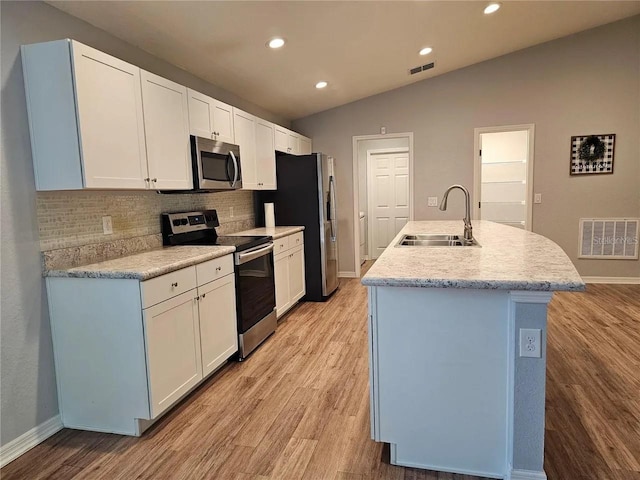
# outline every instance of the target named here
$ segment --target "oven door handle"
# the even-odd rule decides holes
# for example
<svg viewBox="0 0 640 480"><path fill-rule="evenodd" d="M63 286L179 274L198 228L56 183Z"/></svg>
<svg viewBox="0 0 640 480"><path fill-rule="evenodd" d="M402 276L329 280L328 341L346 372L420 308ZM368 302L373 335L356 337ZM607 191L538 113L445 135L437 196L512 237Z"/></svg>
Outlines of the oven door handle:
<svg viewBox="0 0 640 480"><path fill-rule="evenodd" d="M234 153L230 149L229 154L233 160L234 166L234 178L232 183L231 186L233 188L235 187L238 180L238 174L239 172L238 163Z"/></svg>
<svg viewBox="0 0 640 480"><path fill-rule="evenodd" d="M273 243L270 243L265 247L236 254L236 264L241 265L257 258L265 255L273 251Z"/></svg>

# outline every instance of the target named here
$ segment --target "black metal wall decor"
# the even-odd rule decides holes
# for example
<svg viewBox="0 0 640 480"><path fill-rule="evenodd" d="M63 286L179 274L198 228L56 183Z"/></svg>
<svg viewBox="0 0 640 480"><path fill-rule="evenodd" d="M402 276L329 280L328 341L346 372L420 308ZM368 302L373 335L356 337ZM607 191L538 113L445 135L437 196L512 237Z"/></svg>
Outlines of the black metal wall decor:
<svg viewBox="0 0 640 480"><path fill-rule="evenodd" d="M615 134L605 134L601 135L593 135L571 136L571 148L570 175L597 174L608 174L613 173L614 152L615 144Z"/></svg>

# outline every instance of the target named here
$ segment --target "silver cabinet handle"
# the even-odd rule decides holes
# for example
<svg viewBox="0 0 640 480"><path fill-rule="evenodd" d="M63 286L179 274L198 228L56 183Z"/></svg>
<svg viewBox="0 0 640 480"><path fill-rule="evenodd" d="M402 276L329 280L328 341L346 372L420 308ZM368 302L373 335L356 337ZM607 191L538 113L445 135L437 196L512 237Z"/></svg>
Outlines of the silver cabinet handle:
<svg viewBox="0 0 640 480"><path fill-rule="evenodd" d="M153 178L151 181L155 183L156 181L157 183L157 178Z"/></svg>
<svg viewBox="0 0 640 480"><path fill-rule="evenodd" d="M216 266L216 271L221 271L221 267L219 265L217 268Z"/></svg>
<svg viewBox="0 0 640 480"><path fill-rule="evenodd" d="M150 178L148 177L144 179L145 182L149 182L150 180Z"/></svg>
<svg viewBox="0 0 640 480"><path fill-rule="evenodd" d="M203 293L201 297L203 300L205 298L206 294L207 293Z"/></svg>
<svg viewBox="0 0 640 480"><path fill-rule="evenodd" d="M175 282L170 285L175 288L176 287L178 287L178 282Z"/></svg>

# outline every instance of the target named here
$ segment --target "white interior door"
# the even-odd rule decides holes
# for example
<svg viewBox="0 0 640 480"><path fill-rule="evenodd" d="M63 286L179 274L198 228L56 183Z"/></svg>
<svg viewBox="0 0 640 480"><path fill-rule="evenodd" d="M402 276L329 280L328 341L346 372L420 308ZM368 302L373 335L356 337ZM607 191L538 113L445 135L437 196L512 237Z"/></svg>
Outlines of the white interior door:
<svg viewBox="0 0 640 480"><path fill-rule="evenodd" d="M407 150L388 153L369 153L367 164L368 175L369 251L370 258L375 259L379 256L408 221L410 214L410 189L409 166L409 155Z"/></svg>
<svg viewBox="0 0 640 480"><path fill-rule="evenodd" d="M479 202L477 206L477 218L496 222L530 230L530 204L529 165L530 161L529 157L530 147L529 130L506 131L483 133L479 134L479 186Z"/></svg>

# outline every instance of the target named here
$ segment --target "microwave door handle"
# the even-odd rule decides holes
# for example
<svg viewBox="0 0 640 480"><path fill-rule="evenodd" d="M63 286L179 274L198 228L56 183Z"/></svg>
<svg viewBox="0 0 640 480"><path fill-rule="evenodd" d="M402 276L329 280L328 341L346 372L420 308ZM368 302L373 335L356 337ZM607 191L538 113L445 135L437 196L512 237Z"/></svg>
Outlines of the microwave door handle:
<svg viewBox="0 0 640 480"><path fill-rule="evenodd" d="M229 155L230 155L233 161L234 165L234 177L233 182L231 185L232 188L235 187L238 179L238 171L239 173L238 163L233 151L229 151Z"/></svg>
<svg viewBox="0 0 640 480"><path fill-rule="evenodd" d="M230 156L227 156L225 166L225 172L227 177L227 181L229 181L229 183L232 187L231 183L232 183L230 179L231 179L230 168L229 169L231 162Z"/></svg>

